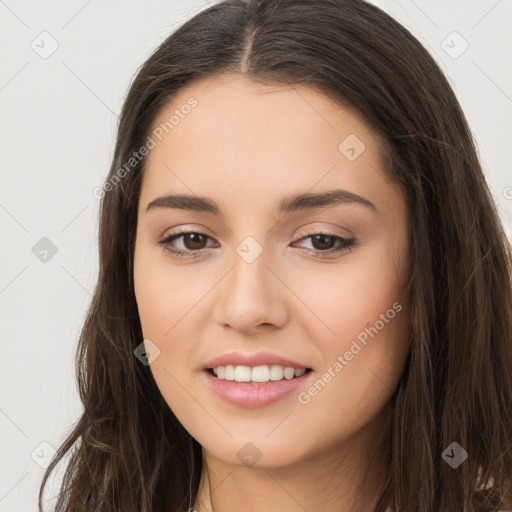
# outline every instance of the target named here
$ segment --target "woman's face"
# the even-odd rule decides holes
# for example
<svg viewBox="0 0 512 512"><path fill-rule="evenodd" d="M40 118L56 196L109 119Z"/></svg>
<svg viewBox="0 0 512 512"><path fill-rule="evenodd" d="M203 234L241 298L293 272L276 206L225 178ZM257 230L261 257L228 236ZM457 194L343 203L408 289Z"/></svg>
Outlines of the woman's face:
<svg viewBox="0 0 512 512"><path fill-rule="evenodd" d="M408 348L409 309L403 292L410 272L407 265L409 250L405 203L399 189L387 178L380 160L378 140L362 118L307 86L262 86L237 75L224 75L188 85L161 111L154 123L140 196L134 266L135 291L151 372L166 402L189 433L213 456L229 464L275 467L287 465L352 442L379 421L402 372ZM181 256L164 249L191 252ZM248 378L269 383L243 382ZM227 361L212 361L226 355Z"/></svg>

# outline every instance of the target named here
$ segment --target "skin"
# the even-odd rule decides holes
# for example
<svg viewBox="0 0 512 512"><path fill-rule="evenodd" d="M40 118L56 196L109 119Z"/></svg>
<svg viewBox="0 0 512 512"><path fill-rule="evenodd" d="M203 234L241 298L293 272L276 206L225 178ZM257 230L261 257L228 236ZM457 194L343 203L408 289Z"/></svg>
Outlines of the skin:
<svg viewBox="0 0 512 512"><path fill-rule="evenodd" d="M235 73L189 84L158 114L153 127L165 121L192 96L199 102L149 153L143 179L139 204L134 267L135 290L144 338L152 341L161 352L149 367L164 398L184 427L203 446L203 469L199 495L193 507L198 511L269 511L290 512L300 510L372 511L382 488L385 468L379 440L389 409L389 400L402 373L408 349L409 307L404 292L408 278L409 238L405 202L399 188L388 177L381 162L379 139L360 115L308 86L263 86ZM269 406L250 409L227 403L206 386L203 366L212 358L229 351L270 351L307 364L313 371L301 390L308 390L347 350L365 328L372 326L397 302L402 308L307 404L300 403L295 392ZM301 193L317 193L341 187L372 202L378 211L354 202L279 214L275 207L282 198ZM223 215L167 208L145 209L153 199L172 192L209 197L219 205ZM175 232L179 226L208 236L201 243L183 236L171 243L175 248L200 251L199 257L180 257L164 251L158 241ZM324 248L337 247L337 241L315 245L307 230L356 240L356 246L324 257L318 256ZM352 162L337 147L349 134L355 134L365 145L364 151ZM264 251L249 265L235 250L247 236L252 236ZM256 446L261 456L254 467L246 466L236 454L249 442ZM362 493L358 502L354 493L360 485Z"/></svg>

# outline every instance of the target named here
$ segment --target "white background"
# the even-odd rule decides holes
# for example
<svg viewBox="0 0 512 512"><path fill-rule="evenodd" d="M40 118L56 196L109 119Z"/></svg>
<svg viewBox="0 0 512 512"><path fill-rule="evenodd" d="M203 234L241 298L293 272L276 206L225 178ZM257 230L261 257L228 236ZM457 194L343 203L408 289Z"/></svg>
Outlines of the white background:
<svg viewBox="0 0 512 512"><path fill-rule="evenodd" d="M0 152L1 156L0 219L2 243L0 254L0 329L1 351L0 442L0 511L35 511L37 492L44 471L35 461L43 462L52 453L47 443L57 449L81 411L74 376L73 358L78 336L97 276L97 235L99 203L91 192L104 181L110 164L118 113L128 87L138 67L170 32L209 4L201 0L174 1L80 0L52 1L0 0ZM508 234L512 239L512 30L512 0L374 0L413 32L441 65L453 85L475 136L483 165ZM32 253L32 248L42 237L48 237L58 250L45 264ZM44 60L31 46L51 48L51 38L39 35L46 30L58 44L57 50ZM456 59L452 56L463 48L464 39L470 47Z"/></svg>

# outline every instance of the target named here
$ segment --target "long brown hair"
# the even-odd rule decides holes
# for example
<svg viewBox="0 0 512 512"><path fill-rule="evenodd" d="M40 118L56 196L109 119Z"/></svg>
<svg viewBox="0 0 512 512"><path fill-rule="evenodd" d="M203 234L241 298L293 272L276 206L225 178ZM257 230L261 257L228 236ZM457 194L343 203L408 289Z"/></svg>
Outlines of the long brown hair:
<svg viewBox="0 0 512 512"><path fill-rule="evenodd" d="M114 157L101 200L99 239L99 278L80 338L76 356L76 371L83 413L46 471L39 493L40 510L46 481L61 459L70 455L55 510L71 512L185 511L195 503L201 471L201 446L183 428L159 392L148 368L134 356L134 350L143 340L133 286L133 260L139 196L144 159L120 175L119 170L144 144L157 114L178 91L194 80L227 72L239 73L263 84L307 84L356 109L382 137L385 166L391 178L401 184L406 199L411 230L411 321L410 348L404 371L393 397L389 428L387 479L376 512L390 506L400 512L466 512L512 510L512 256L482 171L468 124L448 81L427 51L408 31L382 10L361 0L225 0L197 14L166 39L140 69L129 90L120 119ZM467 460L454 470L441 455L455 441L469 454Z"/></svg>

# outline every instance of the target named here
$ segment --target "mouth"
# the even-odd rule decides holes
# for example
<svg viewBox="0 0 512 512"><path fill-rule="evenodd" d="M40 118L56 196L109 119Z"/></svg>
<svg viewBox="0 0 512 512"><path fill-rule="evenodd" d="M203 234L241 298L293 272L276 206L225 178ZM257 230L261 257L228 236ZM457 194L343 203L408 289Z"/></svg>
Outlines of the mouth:
<svg viewBox="0 0 512 512"><path fill-rule="evenodd" d="M312 368L301 368L285 367L281 365L263 365L252 367L240 365L227 365L225 366L219 366L212 368L206 368L205 371L216 379L231 382L235 384L263 385L277 382L293 380L311 372Z"/></svg>
<svg viewBox="0 0 512 512"><path fill-rule="evenodd" d="M310 368L301 368L285 367L278 365L262 365L254 367L227 365L228 366L207 367L202 370L205 378L205 384L218 396L225 401L239 407L253 409L266 407L299 391L310 379L310 374L314 371Z"/></svg>

